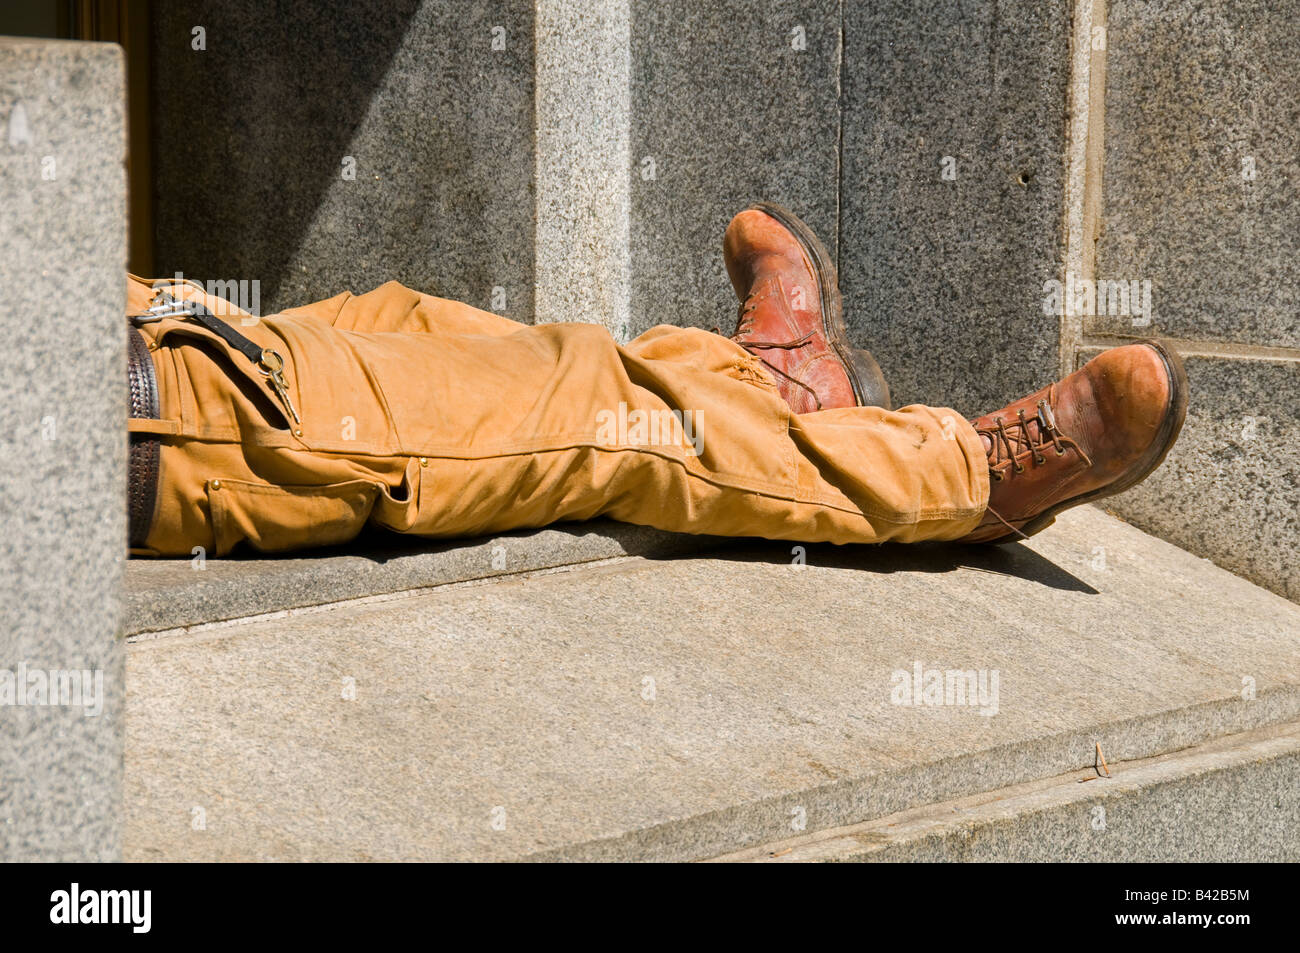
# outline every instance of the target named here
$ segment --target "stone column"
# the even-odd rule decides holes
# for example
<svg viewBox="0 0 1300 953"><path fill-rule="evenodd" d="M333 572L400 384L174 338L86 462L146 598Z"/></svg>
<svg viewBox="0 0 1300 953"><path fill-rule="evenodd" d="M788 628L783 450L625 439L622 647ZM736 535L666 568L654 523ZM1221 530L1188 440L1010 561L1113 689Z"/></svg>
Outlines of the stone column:
<svg viewBox="0 0 1300 953"><path fill-rule="evenodd" d="M629 130L631 120L630 51L631 10L628 0L592 0L583 4L566 0L538 0L536 7L536 260L535 313L538 321L585 321L605 324L622 341L629 335L629 248L631 169Z"/></svg>
<svg viewBox="0 0 1300 953"><path fill-rule="evenodd" d="M126 246L124 80L121 50L115 45L0 38L0 427L0 511L5 514L0 563L0 860L109 861L119 859L123 729L123 649L119 636L122 576L126 550L125 479L127 410L124 321Z"/></svg>

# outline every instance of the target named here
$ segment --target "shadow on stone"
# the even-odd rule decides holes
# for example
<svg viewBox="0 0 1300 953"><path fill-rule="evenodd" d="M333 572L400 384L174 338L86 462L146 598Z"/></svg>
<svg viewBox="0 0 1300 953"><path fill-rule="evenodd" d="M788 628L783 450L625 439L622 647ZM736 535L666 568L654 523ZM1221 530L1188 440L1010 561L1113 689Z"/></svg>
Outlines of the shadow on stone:
<svg viewBox="0 0 1300 953"><path fill-rule="evenodd" d="M197 564L189 559L133 559L127 567L126 634L131 635L360 598L543 571L625 557L681 562L693 559L789 565L795 544L754 539L731 539L664 532L645 527L597 520L462 540L434 541L371 529L344 546L273 555L244 550ZM868 573L948 573L963 569L1029 580L1055 590L1095 595L1098 591L1028 547L1018 544L997 547L930 544L870 546L825 545L804 546L808 566Z"/></svg>
<svg viewBox="0 0 1300 953"><path fill-rule="evenodd" d="M1057 590L1097 595L1099 591L1063 568L1021 543L994 546L923 543L919 544L886 544L878 546L838 546L826 544L804 546L807 565L823 568L844 569L881 574L900 572L945 573L963 569L1025 579ZM743 549L710 556L735 561L775 564L791 564L793 544L752 540Z"/></svg>
<svg viewBox="0 0 1300 953"><path fill-rule="evenodd" d="M155 29L155 77L157 261L160 269L181 270L200 278L258 275L263 299L273 299L285 281L290 258L310 228L328 187L339 178L341 156L358 131L420 5L419 0L393 0L384 4L334 4L327 15L285 15L280 5L191 3L163 10ZM190 43L192 24L205 27L207 50L194 51Z"/></svg>
<svg viewBox="0 0 1300 953"><path fill-rule="evenodd" d="M491 536L441 541L405 536L371 527L348 544L275 556L242 549L226 557L222 561L260 562L349 557L380 566L412 557L435 558L488 547L533 548L537 534L547 533L546 549L573 546L575 553L591 545L608 546L609 555L634 556L650 559L719 558L734 561L790 564L794 546L802 546L808 564L826 568L849 569L880 574L899 572L944 573L964 569L1026 579L1054 589L1095 595L1099 591L1023 544L965 545L936 543L868 545L799 544L752 538L733 539L673 533L640 526L598 520L584 523L562 523L539 529L527 529ZM590 560L591 555L574 559L574 564Z"/></svg>
<svg viewBox="0 0 1300 953"><path fill-rule="evenodd" d="M500 545L512 548L533 548L535 539L544 534L550 547L558 545L608 544L618 549L617 555L653 557L662 556L671 557L683 552L707 551L749 541L669 532L637 525L601 520L586 522L568 522L489 535L440 540L396 533L369 525L353 540L337 545L279 553L258 552L243 544L219 560L224 563L277 563L346 557L379 565L414 556L431 557ZM136 563L188 563L189 559L151 559L137 558Z"/></svg>

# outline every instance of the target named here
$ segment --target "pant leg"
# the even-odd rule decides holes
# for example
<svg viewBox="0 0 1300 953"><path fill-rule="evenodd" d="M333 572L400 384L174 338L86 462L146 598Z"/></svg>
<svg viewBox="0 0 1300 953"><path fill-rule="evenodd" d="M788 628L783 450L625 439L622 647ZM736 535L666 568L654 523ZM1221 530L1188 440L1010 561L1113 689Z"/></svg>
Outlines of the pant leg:
<svg viewBox="0 0 1300 953"><path fill-rule="evenodd" d="M230 367L180 333L153 340L164 398L164 416L177 415L179 434L164 438L159 516L148 541L151 552L187 554L197 545L223 553L242 540L268 552L346 540L368 521L397 531L442 538L479 535L601 516L681 532L847 543L959 538L977 525L987 503L988 479L982 442L956 411L915 406L893 412L857 407L794 417L759 362L727 339L695 329L658 326L622 348L598 325L571 323L528 327L471 309L442 306L404 288L387 285L373 293L269 317L242 332L285 353L290 389L303 421L291 427Z"/></svg>

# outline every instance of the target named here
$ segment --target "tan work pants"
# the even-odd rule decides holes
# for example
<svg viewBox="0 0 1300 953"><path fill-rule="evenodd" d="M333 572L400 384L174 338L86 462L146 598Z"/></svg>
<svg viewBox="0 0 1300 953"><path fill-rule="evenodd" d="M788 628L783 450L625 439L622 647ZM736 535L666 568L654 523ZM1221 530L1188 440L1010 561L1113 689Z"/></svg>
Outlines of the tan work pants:
<svg viewBox="0 0 1300 953"><path fill-rule="evenodd" d="M976 528L989 493L985 451L977 434L956 411L914 405L894 412L858 407L793 416L761 363L728 339L698 329L658 326L620 347L602 326L580 323L527 326L391 282L362 296L344 295L259 319L189 285L174 285L172 295L199 300L246 337L283 355L290 398L302 420L294 424L265 376L212 332L183 317L143 325L158 376L161 421L131 421L131 429L156 432L162 439L159 502L144 552L159 555L225 554L241 541L266 552L348 541L368 522L400 532L441 538L483 535L563 521L603 517L680 532L835 543L954 539ZM151 282L130 280L128 311L142 312L152 297Z"/></svg>

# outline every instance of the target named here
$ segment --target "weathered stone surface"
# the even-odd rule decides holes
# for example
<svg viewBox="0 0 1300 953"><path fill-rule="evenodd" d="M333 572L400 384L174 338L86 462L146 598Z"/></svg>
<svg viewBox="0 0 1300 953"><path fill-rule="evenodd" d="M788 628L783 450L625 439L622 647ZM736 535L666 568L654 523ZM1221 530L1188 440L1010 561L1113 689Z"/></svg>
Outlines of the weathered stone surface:
<svg viewBox="0 0 1300 953"><path fill-rule="evenodd" d="M683 0L633 0L631 27L631 335L660 323L734 330L737 305L721 257L722 235L732 216L756 200L774 201L790 207L814 228L833 253L836 247L838 168L839 5L831 0L728 0L705 4Z"/></svg>
<svg viewBox="0 0 1300 953"><path fill-rule="evenodd" d="M840 829L814 833L716 858L720 861L795 863L836 861L910 862L1139 862L1154 863L1293 862L1300 858L1300 841L1294 820L1300 815L1300 725L1293 723L1236 735L1174 753L1129 763L1108 763L1109 776L1092 769L940 803Z"/></svg>
<svg viewBox="0 0 1300 953"><path fill-rule="evenodd" d="M340 601L508 575L631 555L662 557L697 551L728 542L712 537L668 533L634 525L599 521L444 544L380 533L367 535L350 547L285 558L235 558L198 562L186 559L131 560L126 573L126 634L131 636Z"/></svg>
<svg viewBox="0 0 1300 953"><path fill-rule="evenodd" d="M332 295L347 288L361 293L391 278L426 292L456 299L527 322L533 315L533 4L412 0L355 4L295 2L271 5L251 0L183 0L156 8L153 41L156 110L154 115L157 269L203 280L259 280L261 314ZM193 49L197 27L203 27L206 50ZM351 157L355 178L344 178Z"/></svg>
<svg viewBox="0 0 1300 953"><path fill-rule="evenodd" d="M1071 5L1063 0L980 1L968 4L889 0L844 6L843 128L840 260L847 319L854 342L875 352L899 405L915 402L954 407L970 417L999 406L1050 381L1058 367L1059 319L1043 314L1044 283L1062 277L1063 161Z"/></svg>
<svg viewBox="0 0 1300 953"><path fill-rule="evenodd" d="M1191 395L1187 419L1180 438L1162 466L1138 487L1104 502L1105 507L1144 529L1293 600L1300 601L1300 458L1294 448L1300 445L1300 362L1186 358ZM1080 364L1097 352L1086 349L1080 355Z"/></svg>
<svg viewBox="0 0 1300 953"><path fill-rule="evenodd" d="M800 829L825 829L1092 765L1096 742L1117 763L1300 717L1300 607L1086 506L1068 513L1029 544L1000 547L808 547L806 569L793 568L788 543L660 563L640 560L432 593L130 645L127 854L130 859L699 858L778 840ZM918 662L925 668L1000 673L996 715L983 716L971 705L909 706L892 703L895 670L910 673Z"/></svg>
<svg viewBox="0 0 1300 953"><path fill-rule="evenodd" d="M1293 5L1251 0L1225 4L1202 0L1152 0L1143 2L1109 5L1105 121L1104 219L1097 256L1099 278L1151 281L1153 321L1138 333L1157 333L1177 338L1300 347L1300 271L1295 268L1295 244L1300 225L1300 77L1282 64L1293 63L1300 48L1300 20ZM1086 323L1091 331L1134 334L1131 319L1106 316Z"/></svg>
<svg viewBox="0 0 1300 953"><path fill-rule="evenodd" d="M0 506L4 529L0 547L0 669L9 689L0 691L0 860L116 860L119 856L122 739L123 657L119 637L122 569L126 553L125 487L126 341L124 323L126 232L122 56L117 46L0 38L0 403ZM16 704L20 691L26 701L49 701L49 695L29 697L12 683L24 663L28 671L90 671L91 702L39 707ZM99 672L102 710L96 715L93 686Z"/></svg>

